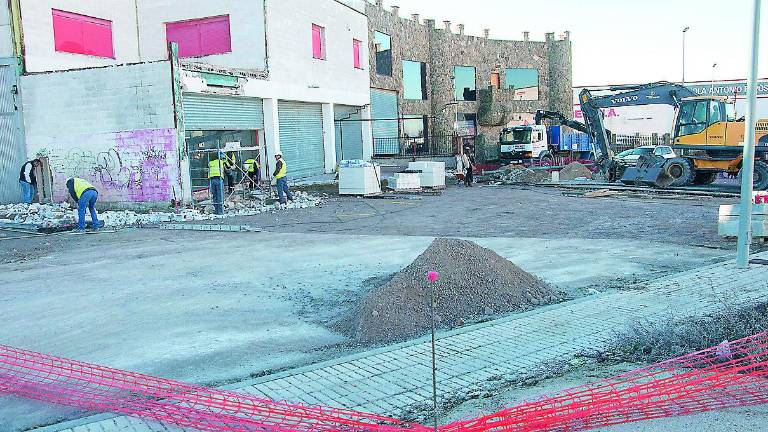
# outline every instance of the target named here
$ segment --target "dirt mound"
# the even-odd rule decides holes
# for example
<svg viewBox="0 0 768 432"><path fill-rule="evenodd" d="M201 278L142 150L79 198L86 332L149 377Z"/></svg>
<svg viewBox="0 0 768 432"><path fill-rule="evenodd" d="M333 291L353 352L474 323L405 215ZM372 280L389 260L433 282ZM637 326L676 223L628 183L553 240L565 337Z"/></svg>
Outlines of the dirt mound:
<svg viewBox="0 0 768 432"><path fill-rule="evenodd" d="M533 170L522 166L508 165L502 169L500 173L495 178L505 184L535 184L549 181L550 175L548 171L544 170Z"/></svg>
<svg viewBox="0 0 768 432"><path fill-rule="evenodd" d="M584 165L578 162L574 162L565 166L560 172L560 180L574 180L579 178L593 179L593 173Z"/></svg>
<svg viewBox="0 0 768 432"><path fill-rule="evenodd" d="M426 275L430 270L440 272L440 278L435 284L437 325L441 328L453 328L480 317L514 311L528 310L535 306L559 301L561 297L546 283L521 269L496 253L471 242L453 239L437 239L414 262L397 274L386 284L373 290L365 297L358 313L356 337L362 342L384 343L397 341L421 335L430 330L429 312L430 288Z"/></svg>

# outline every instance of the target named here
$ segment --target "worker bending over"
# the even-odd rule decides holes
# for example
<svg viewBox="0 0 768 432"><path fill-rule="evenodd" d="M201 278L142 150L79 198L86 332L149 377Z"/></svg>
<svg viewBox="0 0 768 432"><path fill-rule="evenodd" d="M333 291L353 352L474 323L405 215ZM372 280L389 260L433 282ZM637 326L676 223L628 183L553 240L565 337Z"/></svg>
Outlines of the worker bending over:
<svg viewBox="0 0 768 432"><path fill-rule="evenodd" d="M279 201L280 205L285 205L287 203L286 199L292 202L293 200L293 196L289 188L287 181L287 165L282 156L282 153L278 151L275 155L276 165L273 177L275 178Z"/></svg>
<svg viewBox="0 0 768 432"><path fill-rule="evenodd" d="M225 153L220 151L217 158L209 161L208 173L210 192L216 215L224 215L224 176L228 158L226 157Z"/></svg>
<svg viewBox="0 0 768 432"><path fill-rule="evenodd" d="M260 181L260 170L261 166L258 159L253 158L246 160L243 167L249 180L249 186L251 190L255 189L258 185Z"/></svg>
<svg viewBox="0 0 768 432"><path fill-rule="evenodd" d="M98 197L98 192L92 184L83 179L74 177L70 178L66 181L66 186L72 199L77 203L78 211L78 221L77 230L84 231L86 226L85 217L85 211L87 206L91 216L92 224L93 229L100 229L103 225L98 219L97 212L95 207Z"/></svg>

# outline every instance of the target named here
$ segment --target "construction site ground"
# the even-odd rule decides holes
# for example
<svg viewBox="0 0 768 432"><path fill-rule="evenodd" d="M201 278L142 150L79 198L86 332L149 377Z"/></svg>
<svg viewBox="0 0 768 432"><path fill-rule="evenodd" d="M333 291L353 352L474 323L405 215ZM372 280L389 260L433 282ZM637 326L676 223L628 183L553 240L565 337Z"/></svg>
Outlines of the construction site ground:
<svg viewBox="0 0 768 432"><path fill-rule="evenodd" d="M418 340L391 347L360 346L331 329L331 323L360 300L364 293L410 263L438 236L468 238L496 252L565 292L571 301L464 327L442 334L445 365L441 378L446 385L471 389L474 394L451 394L445 403L459 417L466 401L486 392L505 394L495 385L536 370L553 361L570 361L579 350L607 343L628 318L659 319L670 310L703 315L716 303L700 300L714 290L736 290L733 301L755 302L765 298L767 273L756 268L735 287L732 282L734 269L727 266L735 245L716 236L717 206L734 200L706 198L656 199L647 197L591 198L565 196L557 189L533 187L450 187L440 196L407 195L382 199L329 197L321 207L227 219L219 223L246 224L264 231L241 233L125 229L114 233L37 236L5 232L0 239L0 343L130 370L211 385L227 385L272 397L348 406L373 411L416 416L429 395L424 393L429 377L425 342ZM78 416L70 410L7 398L0 400L0 422L13 432ZM121 418L98 421L90 418L52 427L47 430L120 430ZM350 375L349 389L323 384L321 370ZM397 366L409 376L388 376L379 364L396 363L402 357L414 364ZM700 270L711 265L724 275L704 287ZM651 281L676 274L691 292L668 288L671 280ZM344 369L350 362L357 369L351 373ZM369 396L366 385L380 389ZM379 393L390 386L394 394ZM506 353L511 359L493 358Z"/></svg>

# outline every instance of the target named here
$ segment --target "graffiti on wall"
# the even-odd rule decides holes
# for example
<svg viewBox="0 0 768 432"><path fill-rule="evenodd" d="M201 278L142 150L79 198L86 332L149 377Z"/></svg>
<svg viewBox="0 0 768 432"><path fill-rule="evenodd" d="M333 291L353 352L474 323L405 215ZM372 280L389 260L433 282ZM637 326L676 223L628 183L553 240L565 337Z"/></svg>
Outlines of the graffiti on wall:
<svg viewBox="0 0 768 432"><path fill-rule="evenodd" d="M55 184L62 184L70 177L81 177L91 182L99 191L100 199L108 201L123 201L146 202L169 201L179 196L179 163L176 150L176 137L174 129L148 129L95 135L80 137L77 143L73 143L65 148L55 148L45 151L49 158ZM66 190L57 187L56 198L66 198Z"/></svg>

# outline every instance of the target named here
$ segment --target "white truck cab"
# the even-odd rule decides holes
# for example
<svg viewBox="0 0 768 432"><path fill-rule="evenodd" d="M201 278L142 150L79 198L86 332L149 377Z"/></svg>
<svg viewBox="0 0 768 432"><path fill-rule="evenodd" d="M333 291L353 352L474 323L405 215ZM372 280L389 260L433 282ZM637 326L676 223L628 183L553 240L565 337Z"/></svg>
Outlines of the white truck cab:
<svg viewBox="0 0 768 432"><path fill-rule="evenodd" d="M547 131L545 125L527 125L525 126L517 126L503 129L500 133L499 146L500 144L500 159L513 162L522 162L526 160L537 158L542 158L549 155Z"/></svg>

